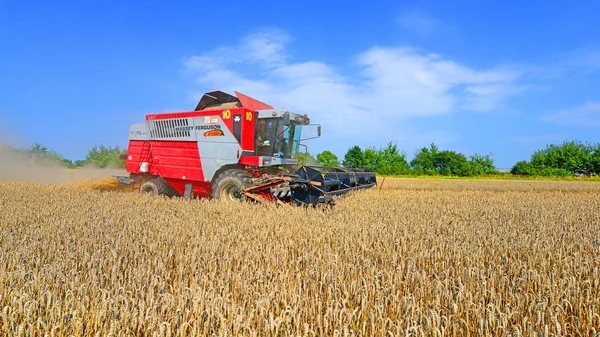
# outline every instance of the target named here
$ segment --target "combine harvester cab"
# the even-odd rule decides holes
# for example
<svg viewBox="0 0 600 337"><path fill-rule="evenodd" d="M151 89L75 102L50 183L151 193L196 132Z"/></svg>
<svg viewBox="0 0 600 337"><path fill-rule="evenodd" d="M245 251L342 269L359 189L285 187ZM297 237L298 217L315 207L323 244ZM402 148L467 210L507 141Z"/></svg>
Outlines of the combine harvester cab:
<svg viewBox="0 0 600 337"><path fill-rule="evenodd" d="M372 187L376 184L375 174L369 170L344 168L302 167L296 170L298 163L297 158L301 141L320 137L320 125L310 124L309 116L275 108L245 95L236 92L235 96L219 91L205 93L193 111L148 114L144 123L134 124L130 126L128 151L125 157L129 177L118 177L120 182L131 184L131 189L147 194L237 200L250 199L260 202L293 203L301 205L314 205L318 203L330 203L333 197L354 190ZM317 127L317 137L302 139L302 128L310 125Z"/></svg>

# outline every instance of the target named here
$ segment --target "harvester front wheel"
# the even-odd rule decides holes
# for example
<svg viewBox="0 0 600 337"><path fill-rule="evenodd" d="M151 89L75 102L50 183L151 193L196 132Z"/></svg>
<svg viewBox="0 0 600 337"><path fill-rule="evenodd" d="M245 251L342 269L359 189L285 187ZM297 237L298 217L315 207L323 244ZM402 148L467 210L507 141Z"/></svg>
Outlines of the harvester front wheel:
<svg viewBox="0 0 600 337"><path fill-rule="evenodd" d="M252 176L251 174L245 171L233 169L225 171L219 175L213 184L212 198L219 200L234 201L241 201L245 199L242 192L248 185Z"/></svg>
<svg viewBox="0 0 600 337"><path fill-rule="evenodd" d="M176 195L177 193L167 182L160 178L155 178L144 182L140 188L140 193L142 194L161 195L165 195L171 197Z"/></svg>

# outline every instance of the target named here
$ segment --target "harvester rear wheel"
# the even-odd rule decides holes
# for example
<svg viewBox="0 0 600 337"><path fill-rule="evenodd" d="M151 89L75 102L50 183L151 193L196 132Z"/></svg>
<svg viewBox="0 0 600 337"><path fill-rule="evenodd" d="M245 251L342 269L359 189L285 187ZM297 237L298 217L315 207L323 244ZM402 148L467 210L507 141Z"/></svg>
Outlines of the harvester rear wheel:
<svg viewBox="0 0 600 337"><path fill-rule="evenodd" d="M232 201L241 201L245 198L241 192L247 187L250 182L251 174L242 170L232 169L234 170L228 170L223 172L218 176L213 184L212 198L219 200Z"/></svg>
<svg viewBox="0 0 600 337"><path fill-rule="evenodd" d="M144 182L140 188L140 193L142 194L161 195L165 195L171 197L177 195L177 192L165 181L161 178L154 178Z"/></svg>

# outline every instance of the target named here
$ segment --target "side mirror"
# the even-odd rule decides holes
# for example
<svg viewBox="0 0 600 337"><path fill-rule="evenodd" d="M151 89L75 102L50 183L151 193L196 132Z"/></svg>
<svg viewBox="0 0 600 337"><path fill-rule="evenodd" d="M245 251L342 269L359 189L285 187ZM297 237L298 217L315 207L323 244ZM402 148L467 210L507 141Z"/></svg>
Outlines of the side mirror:
<svg viewBox="0 0 600 337"><path fill-rule="evenodd" d="M288 125L290 125L290 116L289 112L286 112L283 116L283 124L287 126Z"/></svg>
<svg viewBox="0 0 600 337"><path fill-rule="evenodd" d="M312 139L315 139L321 137L321 125L319 124L309 124L310 127L311 125L311 132L312 130L314 133L314 129L312 129L315 125L317 128L317 136L313 137L305 138L299 140L302 141L308 140Z"/></svg>

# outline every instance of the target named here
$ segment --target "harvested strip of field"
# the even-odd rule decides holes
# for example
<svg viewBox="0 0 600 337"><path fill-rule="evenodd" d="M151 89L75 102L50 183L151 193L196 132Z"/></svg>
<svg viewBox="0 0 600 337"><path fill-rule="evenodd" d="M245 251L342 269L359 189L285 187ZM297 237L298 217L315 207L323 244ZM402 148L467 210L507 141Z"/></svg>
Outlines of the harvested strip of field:
<svg viewBox="0 0 600 337"><path fill-rule="evenodd" d="M338 201L334 210L311 209L175 199L29 183L0 183L0 335L40 336L139 335L182 336L198 335L309 336L351 335L356 336L390 335L439 336L525 335L591 336L600 331L600 183L580 183L387 179L382 190L361 191Z"/></svg>
<svg viewBox="0 0 600 337"><path fill-rule="evenodd" d="M131 186L120 183L115 177L104 177L100 178L87 178L73 181L66 184L66 186L71 187L78 189L83 189L103 191L113 191L132 192Z"/></svg>

